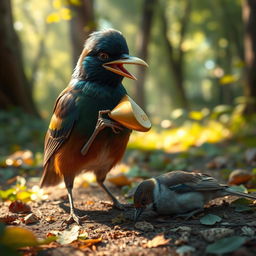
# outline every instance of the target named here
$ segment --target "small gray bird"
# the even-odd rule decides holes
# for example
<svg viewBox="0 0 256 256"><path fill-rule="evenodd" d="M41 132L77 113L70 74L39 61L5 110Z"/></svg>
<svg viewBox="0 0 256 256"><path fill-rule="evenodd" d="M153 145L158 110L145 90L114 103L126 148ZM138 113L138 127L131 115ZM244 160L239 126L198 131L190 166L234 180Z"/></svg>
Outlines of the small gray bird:
<svg viewBox="0 0 256 256"><path fill-rule="evenodd" d="M173 172L166 173L155 178L148 179L140 183L134 195L134 205L136 209L135 216L135 220L136 222L144 210L152 210L160 215L170 215L190 213L194 213L202 209L203 209L205 203L216 198L231 195L248 198L256 200L256 196L251 195L235 191L227 185L219 184L217 180L212 177L202 173L179 171L171 171Z"/></svg>

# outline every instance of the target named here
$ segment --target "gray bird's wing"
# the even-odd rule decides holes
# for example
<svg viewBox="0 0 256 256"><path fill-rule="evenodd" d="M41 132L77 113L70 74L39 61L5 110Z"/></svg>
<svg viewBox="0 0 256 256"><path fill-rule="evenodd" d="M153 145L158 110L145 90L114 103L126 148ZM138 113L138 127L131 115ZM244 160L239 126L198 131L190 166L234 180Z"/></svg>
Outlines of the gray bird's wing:
<svg viewBox="0 0 256 256"><path fill-rule="evenodd" d="M165 185L166 186L170 189L178 192L197 191L221 190L227 187L227 186L219 184L217 180L210 176L204 174L192 172L178 171L173 171L168 173L167 173L160 176L156 178L160 183Z"/></svg>

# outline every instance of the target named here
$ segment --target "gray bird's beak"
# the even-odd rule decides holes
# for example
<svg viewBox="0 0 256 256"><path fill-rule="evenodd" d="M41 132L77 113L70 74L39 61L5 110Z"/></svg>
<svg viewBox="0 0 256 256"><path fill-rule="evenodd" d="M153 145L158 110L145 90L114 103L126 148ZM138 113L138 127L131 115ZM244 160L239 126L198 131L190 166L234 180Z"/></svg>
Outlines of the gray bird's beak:
<svg viewBox="0 0 256 256"><path fill-rule="evenodd" d="M135 80L137 80L135 76L127 71L123 66L125 64L130 64L143 66L148 67L148 64L140 58L124 54L120 59L105 63L104 65L103 63L103 67L108 70L122 76Z"/></svg>
<svg viewBox="0 0 256 256"><path fill-rule="evenodd" d="M135 211L134 222L138 222L136 221L138 220L140 216L143 212L145 209L143 208L136 208Z"/></svg>

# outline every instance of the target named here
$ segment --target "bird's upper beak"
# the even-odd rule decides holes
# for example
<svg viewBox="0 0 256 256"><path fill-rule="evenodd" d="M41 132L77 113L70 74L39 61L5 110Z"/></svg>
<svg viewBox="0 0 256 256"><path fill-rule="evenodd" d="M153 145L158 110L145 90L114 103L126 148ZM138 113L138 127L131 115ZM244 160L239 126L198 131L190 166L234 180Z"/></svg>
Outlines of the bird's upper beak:
<svg viewBox="0 0 256 256"><path fill-rule="evenodd" d="M130 64L139 65L143 66L148 67L148 64L144 61L141 59L137 57L131 56L124 54L120 59L108 62L104 64L103 65L104 68L117 74L134 80L137 80L137 78L126 70L123 66L123 64Z"/></svg>
<svg viewBox="0 0 256 256"><path fill-rule="evenodd" d="M143 208L136 208L135 210L134 221L136 222L139 218L141 214L142 214L145 209Z"/></svg>

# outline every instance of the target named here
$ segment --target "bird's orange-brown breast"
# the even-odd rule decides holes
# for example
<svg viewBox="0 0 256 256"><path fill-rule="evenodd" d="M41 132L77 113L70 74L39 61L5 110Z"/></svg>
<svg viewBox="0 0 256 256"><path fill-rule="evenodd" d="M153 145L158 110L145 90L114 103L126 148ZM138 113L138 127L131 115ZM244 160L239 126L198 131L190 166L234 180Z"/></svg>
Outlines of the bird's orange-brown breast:
<svg viewBox="0 0 256 256"><path fill-rule="evenodd" d="M114 134L111 129L107 128L100 132L94 141L86 155L84 156L80 153L81 149L88 139L72 132L69 138L53 156L54 160L53 159L54 168L57 174L68 177L71 179L82 171L93 171L96 175L98 180L104 179L108 171L115 165L120 161L124 153L130 136L130 132L126 130L121 132L118 134Z"/></svg>

